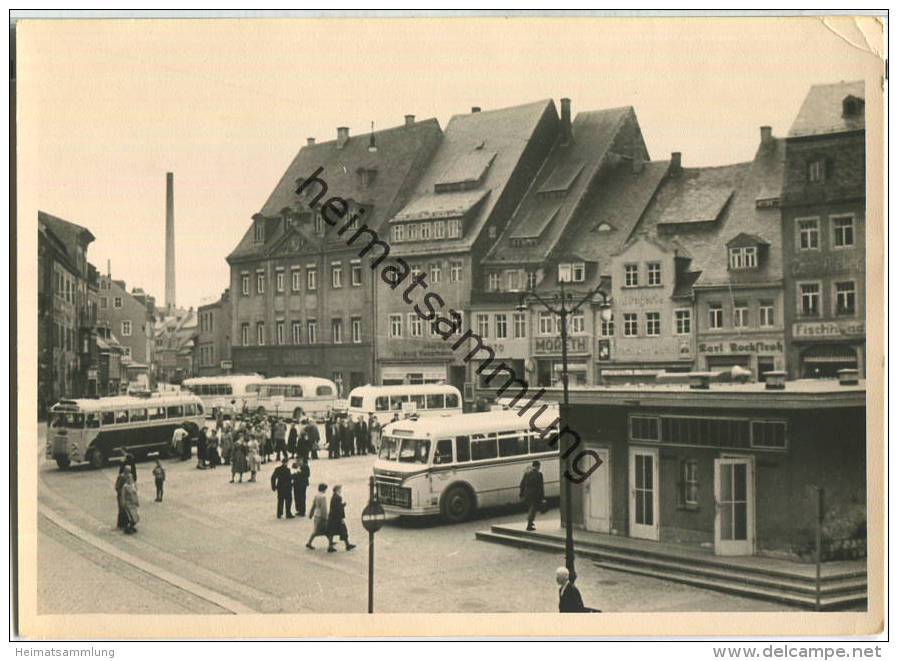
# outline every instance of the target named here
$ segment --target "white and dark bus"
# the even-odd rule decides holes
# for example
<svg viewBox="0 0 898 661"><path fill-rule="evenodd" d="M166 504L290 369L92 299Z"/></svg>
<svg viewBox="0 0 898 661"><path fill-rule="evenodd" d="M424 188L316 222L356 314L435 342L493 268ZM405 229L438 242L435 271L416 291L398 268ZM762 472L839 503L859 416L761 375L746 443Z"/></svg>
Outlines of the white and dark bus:
<svg viewBox="0 0 898 661"><path fill-rule="evenodd" d="M258 404L260 384L265 380L259 373L250 375L225 375L187 378L183 382L181 386L199 397L203 402L207 413L215 418L220 408L224 417L232 417L238 414L255 411Z"/></svg>
<svg viewBox="0 0 898 661"><path fill-rule="evenodd" d="M542 435L530 429L530 415L521 416L514 410L393 422L384 428L378 457L373 468L377 495L386 512L403 516L441 515L450 522L459 522L468 518L476 508L519 503L519 486L525 470L535 460L540 460L546 498L558 498L560 490L557 446L550 445L553 434Z"/></svg>
<svg viewBox="0 0 898 661"><path fill-rule="evenodd" d="M324 378L309 376L286 376L264 379L259 386L259 396L255 410L266 415L275 414L281 417L291 417L297 420L305 416L322 421L332 410L337 398L337 388L334 382Z"/></svg>
<svg viewBox="0 0 898 661"><path fill-rule="evenodd" d="M413 410L418 417L447 416L462 414L462 400L460 392L454 386L446 384L401 384L384 386L368 385L355 388L350 392L348 400L348 415L355 420L360 415L367 420L370 415L376 416L382 425L389 423L396 414L404 418L407 411Z"/></svg>
<svg viewBox="0 0 898 661"><path fill-rule="evenodd" d="M85 462L96 468L102 467L110 457L119 455L124 451L142 459L151 452L158 452L163 456L168 456L173 431L187 422L199 428L204 422L205 408L200 398L188 393L154 393L145 397L118 396L95 399L65 399L52 406L47 433L46 454L48 459L54 459L61 469L68 468L71 464Z"/></svg>

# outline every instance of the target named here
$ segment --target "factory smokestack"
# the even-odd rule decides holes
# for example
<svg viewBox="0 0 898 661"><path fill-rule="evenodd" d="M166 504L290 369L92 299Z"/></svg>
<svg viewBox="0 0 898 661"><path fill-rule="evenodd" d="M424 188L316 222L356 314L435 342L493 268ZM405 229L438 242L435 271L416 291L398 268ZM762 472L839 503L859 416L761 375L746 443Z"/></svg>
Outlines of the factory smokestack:
<svg viewBox="0 0 898 661"><path fill-rule="evenodd" d="M166 175L166 250L165 273L165 302L166 308L170 310L174 308L176 304L175 299L175 250L174 227L173 188L173 173L169 171Z"/></svg>

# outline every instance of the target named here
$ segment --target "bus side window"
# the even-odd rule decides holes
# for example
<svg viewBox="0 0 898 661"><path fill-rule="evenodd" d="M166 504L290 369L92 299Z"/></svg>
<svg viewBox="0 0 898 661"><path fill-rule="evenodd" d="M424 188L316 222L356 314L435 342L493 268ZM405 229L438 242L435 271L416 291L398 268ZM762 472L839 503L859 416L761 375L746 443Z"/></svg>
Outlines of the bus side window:
<svg viewBox="0 0 898 661"><path fill-rule="evenodd" d="M390 396L390 406L392 410L398 411L402 409L402 403L408 401L408 395L403 395L399 396Z"/></svg>
<svg viewBox="0 0 898 661"><path fill-rule="evenodd" d="M438 441L436 446L433 463L435 464L445 464L452 463L452 439L444 439Z"/></svg>
<svg viewBox="0 0 898 661"><path fill-rule="evenodd" d="M202 403L197 403L196 406L198 415L203 415L204 413L204 408Z"/></svg>
<svg viewBox="0 0 898 661"><path fill-rule="evenodd" d="M115 423L115 419L114 412L110 410L102 411L101 414L102 423L104 426L111 425Z"/></svg>
<svg viewBox="0 0 898 661"><path fill-rule="evenodd" d="M411 402L415 403L417 410L423 410L425 407L425 395L411 395L410 398Z"/></svg>
<svg viewBox="0 0 898 661"><path fill-rule="evenodd" d="M523 455L528 453L527 435L521 434L519 435L508 435L499 437L499 453L500 457Z"/></svg>
<svg viewBox="0 0 898 661"><path fill-rule="evenodd" d="M547 430L548 433L542 435L535 433L532 434L530 438L530 453L540 453L553 451L557 448L549 445L548 441L554 438L555 434Z"/></svg>
<svg viewBox="0 0 898 661"><path fill-rule="evenodd" d="M160 407L154 407L149 409L149 420L156 420L165 418L165 412L164 408Z"/></svg>
<svg viewBox="0 0 898 661"><path fill-rule="evenodd" d="M143 421L147 420L147 409L135 409L130 411L130 419L132 422L137 421Z"/></svg>
<svg viewBox="0 0 898 661"><path fill-rule="evenodd" d="M185 416L192 416L196 415L196 406L193 404L188 404L186 405L185 406Z"/></svg>
<svg viewBox="0 0 898 661"><path fill-rule="evenodd" d="M441 409L445 408L444 396L441 392L440 394L427 394L427 409Z"/></svg>
<svg viewBox="0 0 898 661"><path fill-rule="evenodd" d="M353 408L363 408L363 397L359 396L352 396L350 399L350 406Z"/></svg>
<svg viewBox="0 0 898 661"><path fill-rule="evenodd" d="M470 439L468 435L456 436L456 453L458 462L470 461Z"/></svg>
<svg viewBox="0 0 898 661"><path fill-rule="evenodd" d="M301 386L294 385L291 388L290 396L294 398L303 398L303 390Z"/></svg>
<svg viewBox="0 0 898 661"><path fill-rule="evenodd" d="M259 384L248 384L245 388L246 393L257 393L261 390Z"/></svg>
<svg viewBox="0 0 898 661"><path fill-rule="evenodd" d="M471 446L471 450L472 460L492 459L497 457L497 442L495 434L491 434L490 437L486 437L480 436L480 438L475 437L472 441Z"/></svg>
<svg viewBox="0 0 898 661"><path fill-rule="evenodd" d="M380 411L385 411L389 410L388 397L386 396L378 396L375 400L375 410Z"/></svg>
<svg viewBox="0 0 898 661"><path fill-rule="evenodd" d="M459 398L457 394L453 393L449 393L445 395L446 408L459 408Z"/></svg>
<svg viewBox="0 0 898 661"><path fill-rule="evenodd" d="M168 406L167 409L167 418L176 418L183 417L183 406Z"/></svg>
<svg viewBox="0 0 898 661"><path fill-rule="evenodd" d="M316 395L321 396L330 396L334 395L333 390L330 386L324 385L316 387Z"/></svg>
<svg viewBox="0 0 898 661"><path fill-rule="evenodd" d="M91 413L86 414L86 428L98 428L100 425L100 419L99 414Z"/></svg>
<svg viewBox="0 0 898 661"><path fill-rule="evenodd" d="M120 424L127 423L129 419L127 410L120 410L115 412L115 420L116 424Z"/></svg>

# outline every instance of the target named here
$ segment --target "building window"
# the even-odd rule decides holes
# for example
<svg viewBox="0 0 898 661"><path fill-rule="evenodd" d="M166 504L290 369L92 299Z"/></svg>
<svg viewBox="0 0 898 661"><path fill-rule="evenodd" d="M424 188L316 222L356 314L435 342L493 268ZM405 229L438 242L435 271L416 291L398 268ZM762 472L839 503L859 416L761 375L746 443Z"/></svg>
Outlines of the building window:
<svg viewBox="0 0 898 661"><path fill-rule="evenodd" d="M508 335L507 320L506 314L495 314L495 335L496 339L507 339Z"/></svg>
<svg viewBox="0 0 898 661"><path fill-rule="evenodd" d="M689 507L698 507L698 480L697 476L698 470L698 462L695 460L687 460L682 462L682 485L683 489L682 494L682 501L684 506Z"/></svg>
<svg viewBox="0 0 898 661"><path fill-rule="evenodd" d="M571 334L581 334L585 333L585 314L582 312L577 312L570 317L570 326L569 330Z"/></svg>
<svg viewBox="0 0 898 661"><path fill-rule="evenodd" d="M638 416L634 415L630 417L630 439L636 441L660 441L658 418L656 417Z"/></svg>
<svg viewBox="0 0 898 661"><path fill-rule="evenodd" d="M343 271L342 264L338 263L331 263L332 283L332 288L342 288L343 284Z"/></svg>
<svg viewBox="0 0 898 661"><path fill-rule="evenodd" d="M513 317L514 331L514 335L515 339L525 338L527 336L526 329L526 318L524 313L515 313Z"/></svg>
<svg viewBox="0 0 898 661"><path fill-rule="evenodd" d="M296 292L301 290L301 269L295 269L291 271L291 283L292 291Z"/></svg>
<svg viewBox="0 0 898 661"><path fill-rule="evenodd" d="M489 314L476 314L477 320L477 332L480 337L484 338L488 338L490 334Z"/></svg>
<svg viewBox="0 0 898 661"><path fill-rule="evenodd" d="M825 178L825 163L824 159L818 159L808 163L808 182L822 182Z"/></svg>
<svg viewBox="0 0 898 661"><path fill-rule="evenodd" d="M774 326L774 302L769 300L761 300L759 307L759 325L762 327L770 327Z"/></svg>
<svg viewBox="0 0 898 661"><path fill-rule="evenodd" d="M132 332L132 324L130 320L124 320L121 324L121 332L123 336L131 336Z"/></svg>
<svg viewBox="0 0 898 661"><path fill-rule="evenodd" d="M815 218L813 219L806 219L798 220L797 224L799 235L798 240L799 246L799 250L803 251L812 250L819 250L819 220Z"/></svg>
<svg viewBox="0 0 898 661"><path fill-rule="evenodd" d="M576 263L560 263L558 266L558 278L559 282L583 282L585 279L585 265L581 262Z"/></svg>
<svg viewBox="0 0 898 661"><path fill-rule="evenodd" d="M261 346L265 344L264 322L256 322L256 341L257 345Z"/></svg>
<svg viewBox="0 0 898 661"><path fill-rule="evenodd" d="M276 344L281 345L285 344L285 322L282 320L278 320L276 323Z"/></svg>
<svg viewBox="0 0 898 661"><path fill-rule="evenodd" d="M291 324L292 344L301 344L301 323L298 321L294 321Z"/></svg>
<svg viewBox="0 0 898 661"><path fill-rule="evenodd" d="M306 269L307 283L307 290L317 290L317 268L312 267Z"/></svg>
<svg viewBox="0 0 898 661"><path fill-rule="evenodd" d="M355 259L351 264L351 282L352 286L357 287L362 285L362 270L361 263Z"/></svg>
<svg viewBox="0 0 898 661"><path fill-rule="evenodd" d="M729 252L730 256L730 268L734 270L755 268L757 265L757 248L753 246L748 247L731 248Z"/></svg>
<svg viewBox="0 0 898 661"><path fill-rule="evenodd" d="M624 337L633 337L638 336L638 328L637 313L624 313L623 317L624 321Z"/></svg>
<svg viewBox="0 0 898 661"><path fill-rule="evenodd" d="M341 344L343 341L343 332L342 334L343 326L342 319L338 318L334 318L331 322L332 338L332 342L335 344Z"/></svg>
<svg viewBox="0 0 898 661"><path fill-rule="evenodd" d="M516 270L508 270L505 272L506 280L506 290L514 292L519 291L520 287L520 271Z"/></svg>
<svg viewBox="0 0 898 661"><path fill-rule="evenodd" d="M248 274L241 274L241 291L243 295L248 296L250 293L250 279Z"/></svg>
<svg viewBox="0 0 898 661"><path fill-rule="evenodd" d="M417 223L412 223L407 226L407 240L412 241L416 241L418 238L418 231L419 227Z"/></svg>
<svg viewBox="0 0 898 661"><path fill-rule="evenodd" d="M351 317L351 334L353 343L362 343L362 335L361 328L362 322L360 317Z"/></svg>
<svg viewBox="0 0 898 661"><path fill-rule="evenodd" d="M603 319L601 320L600 333L602 337L612 337L614 334L614 323L613 317L607 321Z"/></svg>
<svg viewBox="0 0 898 661"><path fill-rule="evenodd" d="M392 237L394 242L400 242L405 240L405 225L395 225L392 229Z"/></svg>
<svg viewBox="0 0 898 661"><path fill-rule="evenodd" d="M126 359L131 359L132 355L132 351L130 346L123 346L123 358Z"/></svg>
<svg viewBox="0 0 898 661"><path fill-rule="evenodd" d="M539 335L554 335L554 321L552 313L540 311L539 316L538 325Z"/></svg>
<svg viewBox="0 0 898 661"><path fill-rule="evenodd" d="M256 276L257 280L257 293L262 294L265 290L265 277L264 272L257 272Z"/></svg>
<svg viewBox="0 0 898 661"><path fill-rule="evenodd" d="M249 337L250 327L249 323L241 323L241 343L244 347L249 345Z"/></svg>
<svg viewBox="0 0 898 661"><path fill-rule="evenodd" d="M538 283L538 271L527 271L527 290L534 290Z"/></svg>
<svg viewBox="0 0 898 661"><path fill-rule="evenodd" d="M420 223L420 236L422 240L427 240L431 238L431 226L430 222Z"/></svg>
<svg viewBox="0 0 898 661"><path fill-rule="evenodd" d="M679 309L675 311L675 334L680 335L687 335L691 333L691 309Z"/></svg>
<svg viewBox="0 0 898 661"><path fill-rule="evenodd" d="M497 272L490 272L488 275L488 291L500 291L500 274Z"/></svg>
<svg viewBox="0 0 898 661"><path fill-rule="evenodd" d="M723 312L721 304L717 303L710 303L708 308L709 314L709 327L712 329L716 329L723 328Z"/></svg>
<svg viewBox="0 0 898 661"><path fill-rule="evenodd" d="M402 318L401 314L392 314L389 316L390 330L390 337L395 338L402 338Z"/></svg>
<svg viewBox="0 0 898 661"><path fill-rule="evenodd" d="M854 220L853 216L842 216L832 218L833 236L833 245L836 247L850 247L854 245Z"/></svg>
<svg viewBox="0 0 898 661"><path fill-rule="evenodd" d="M633 287L638 286L638 264L626 264L624 267L624 287Z"/></svg>
<svg viewBox="0 0 898 661"><path fill-rule="evenodd" d="M853 281L847 281L843 282L835 282L836 315L854 315L856 310L855 303L856 299L855 284Z"/></svg>
<svg viewBox="0 0 898 661"><path fill-rule="evenodd" d="M423 337L423 330L422 319L415 313L408 313L407 323L408 327L409 337Z"/></svg>
<svg viewBox="0 0 898 661"><path fill-rule="evenodd" d="M661 277L661 264L657 262L651 262L647 264L647 280L649 286L658 286L662 284Z"/></svg>
<svg viewBox="0 0 898 661"><path fill-rule="evenodd" d="M280 293L284 291L285 285L285 275L283 270L276 270L276 291Z"/></svg>
<svg viewBox="0 0 898 661"><path fill-rule="evenodd" d="M462 262L450 262L450 282L460 282L462 279Z"/></svg>
<svg viewBox="0 0 898 661"><path fill-rule="evenodd" d="M645 314L646 320L646 336L660 336L661 321L659 312L648 312Z"/></svg>
<svg viewBox="0 0 898 661"><path fill-rule="evenodd" d="M319 236L324 234L325 230L325 226L323 218L320 213L316 213L314 217L314 233Z"/></svg>
<svg viewBox="0 0 898 661"><path fill-rule="evenodd" d="M114 300L113 306L118 309L122 308L122 298L120 297L115 297Z"/></svg>
<svg viewBox="0 0 898 661"><path fill-rule="evenodd" d="M447 222L448 238L461 238L461 219L452 219Z"/></svg>
<svg viewBox="0 0 898 661"><path fill-rule="evenodd" d="M771 449L787 449L786 428L786 423L779 421L751 421L751 447Z"/></svg>
<svg viewBox="0 0 898 661"><path fill-rule="evenodd" d="M433 239L443 239L445 236L445 221L440 220L433 222Z"/></svg>
<svg viewBox="0 0 898 661"><path fill-rule="evenodd" d="M261 220L257 220L254 227L254 238L255 242L259 243L264 242L265 238L265 223Z"/></svg>
<svg viewBox="0 0 898 661"><path fill-rule="evenodd" d="M100 303L99 306L102 309L107 309L108 305L108 299L105 297L101 297L99 300Z"/></svg>
<svg viewBox="0 0 898 661"><path fill-rule="evenodd" d="M749 312L747 303L741 301L737 301L734 303L733 316L733 325L737 328L743 328L749 326Z"/></svg>
<svg viewBox="0 0 898 661"><path fill-rule="evenodd" d="M430 266L430 275L431 283L433 284L441 282L441 267L439 263L431 263Z"/></svg>
<svg viewBox="0 0 898 661"><path fill-rule="evenodd" d="M317 320L311 319L307 321L307 340L309 344L313 344L317 343Z"/></svg>
<svg viewBox="0 0 898 661"><path fill-rule="evenodd" d="M804 316L819 316L820 310L820 287L819 283L799 283L800 313Z"/></svg>

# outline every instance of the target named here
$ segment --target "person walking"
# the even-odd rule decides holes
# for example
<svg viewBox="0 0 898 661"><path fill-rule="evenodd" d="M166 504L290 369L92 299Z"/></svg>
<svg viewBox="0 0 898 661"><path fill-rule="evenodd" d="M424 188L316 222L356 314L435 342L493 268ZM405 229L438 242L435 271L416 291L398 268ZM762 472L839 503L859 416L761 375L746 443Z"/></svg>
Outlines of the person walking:
<svg viewBox="0 0 898 661"><path fill-rule="evenodd" d="M243 475L247 468L246 446L241 438L238 438L231 448L231 478L230 482L234 484L234 479L235 475L239 475L239 482L243 482Z"/></svg>
<svg viewBox="0 0 898 661"><path fill-rule="evenodd" d="M312 532L305 546L309 549L314 549L312 542L318 536L327 536L328 508L326 493L327 489L327 484L321 482L318 486L318 492L314 497L312 506L309 512L309 517L313 522L313 527Z"/></svg>
<svg viewBox="0 0 898 661"><path fill-rule="evenodd" d="M261 460L259 446L259 442L256 438L251 438L247 446L247 456L248 466L247 468L251 474L249 482L256 482L256 473L261 470Z"/></svg>
<svg viewBox="0 0 898 661"><path fill-rule="evenodd" d="M296 427L296 421L294 418L291 423L287 441L287 449L293 458L296 457L298 450L298 440L299 436Z"/></svg>
<svg viewBox="0 0 898 661"><path fill-rule="evenodd" d="M303 517L306 513L306 492L310 479L310 470L307 462L304 458L300 458L298 462L293 462L293 494L294 506L297 516Z"/></svg>
<svg viewBox="0 0 898 661"><path fill-rule="evenodd" d="M272 429L275 456L278 461L280 460L282 454L285 460L289 458L287 451L286 440L286 425L279 417L274 423Z"/></svg>
<svg viewBox="0 0 898 661"><path fill-rule="evenodd" d="M156 495L155 502L162 502L163 498L163 490L165 478L166 477L165 470L161 464L160 460L156 458L156 465L153 469L153 473L156 490Z"/></svg>
<svg viewBox="0 0 898 661"><path fill-rule="evenodd" d="M125 480L121 490L121 494L120 499L121 503L121 507L125 514L126 520L126 524L124 530L125 534L132 534L137 532L136 526L139 521L139 516L138 512L139 502L136 486L132 476L130 472L124 472Z"/></svg>
<svg viewBox="0 0 898 661"><path fill-rule="evenodd" d="M122 505L122 489L127 478L131 476L128 466L123 463L120 467L118 475L115 482L115 488L117 508L117 522L116 527L119 529L125 529L127 526L127 517Z"/></svg>
<svg viewBox="0 0 898 661"><path fill-rule="evenodd" d="M184 453L183 445L186 441L187 431L185 427L181 425L174 430L172 436L171 445L173 452L182 457L183 457Z"/></svg>
<svg viewBox="0 0 898 661"><path fill-rule="evenodd" d="M134 455L126 451L124 453L123 464L128 467L129 470L135 483L137 482L137 476L136 461Z"/></svg>
<svg viewBox="0 0 898 661"><path fill-rule="evenodd" d="M333 494L331 499L327 524L328 552L337 552L332 538L336 536L345 543L345 547L347 551L352 550L356 546L348 541L348 531L345 522L345 504L342 498L342 485L336 485L333 490Z"/></svg>
<svg viewBox="0 0 898 661"><path fill-rule="evenodd" d="M286 508L286 519L294 518L292 511L292 475L288 464L288 460L286 457L281 460L281 465L274 469L271 476L271 490L277 492L277 518L280 519Z"/></svg>
<svg viewBox="0 0 898 661"><path fill-rule="evenodd" d="M533 461L532 465L525 473L520 484L520 497L528 506L528 513L526 530L530 531L535 530L534 521L537 511L541 506L544 499L544 484L543 477L540 471L540 461Z"/></svg>
<svg viewBox="0 0 898 661"><path fill-rule="evenodd" d="M307 434L308 452L304 455L307 460L311 457L311 459L318 459L318 449L320 442L320 433L317 426L313 420L306 417L303 431Z"/></svg>

